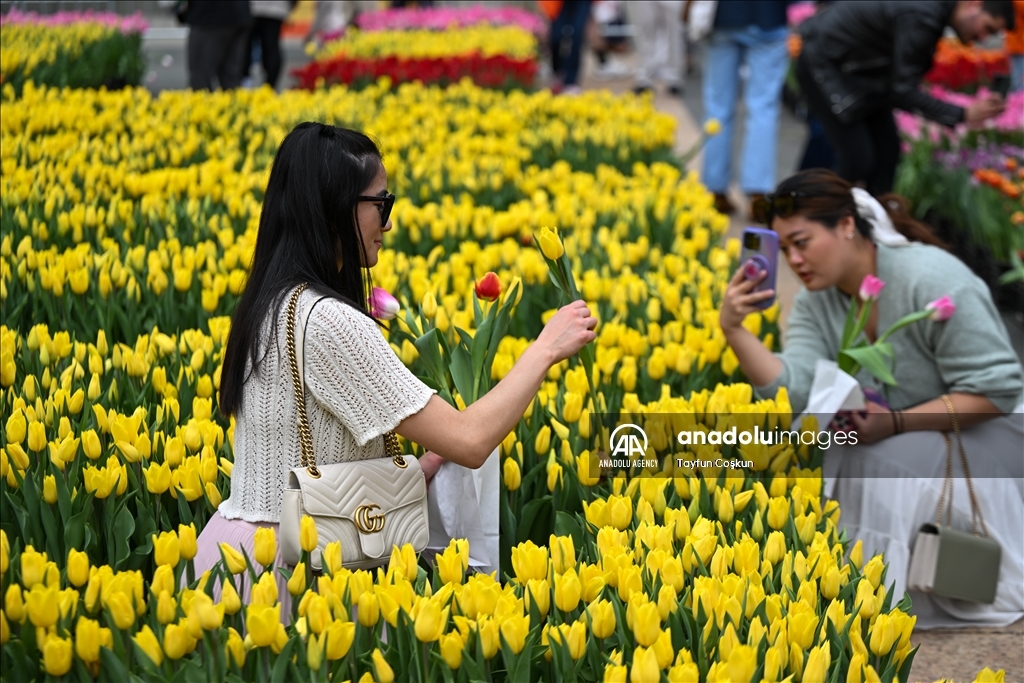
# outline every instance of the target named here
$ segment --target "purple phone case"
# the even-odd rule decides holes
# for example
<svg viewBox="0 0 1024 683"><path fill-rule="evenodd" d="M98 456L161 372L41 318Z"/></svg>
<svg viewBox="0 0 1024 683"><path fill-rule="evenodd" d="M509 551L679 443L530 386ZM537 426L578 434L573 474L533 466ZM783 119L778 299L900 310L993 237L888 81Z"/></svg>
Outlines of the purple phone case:
<svg viewBox="0 0 1024 683"><path fill-rule="evenodd" d="M778 235L772 230L763 228L749 227L744 230L744 236L740 238L742 248L740 258L741 267L746 267L747 262L752 260L759 270L767 270L767 277L755 287L754 291L757 292L776 288L778 253ZM760 248L756 251L743 246L746 242L745 236L749 233L756 233L760 239ZM775 302L774 296L756 305L760 309L767 309Z"/></svg>

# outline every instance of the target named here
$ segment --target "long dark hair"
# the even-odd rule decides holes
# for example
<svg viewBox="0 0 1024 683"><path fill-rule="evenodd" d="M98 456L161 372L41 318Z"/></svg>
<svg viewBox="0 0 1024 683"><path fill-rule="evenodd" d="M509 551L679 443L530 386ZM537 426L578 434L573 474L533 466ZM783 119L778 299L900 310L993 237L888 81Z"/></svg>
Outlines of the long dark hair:
<svg viewBox="0 0 1024 683"><path fill-rule="evenodd" d="M260 361L261 326L270 311L277 319L287 291L304 282L319 292L346 302L369 317L366 300L372 285L368 271L361 265L366 259L355 218L357 199L383 168L380 150L370 138L359 132L321 123L305 122L296 126L284 139L274 159L264 199L254 254L246 285L233 314L220 380L219 409L224 416L234 415L241 407L247 359L255 371ZM337 240L341 245L342 269L338 270Z"/></svg>
<svg viewBox="0 0 1024 683"><path fill-rule="evenodd" d="M775 190L775 197L794 197L794 214L820 223L833 230L844 217L852 216L857 230L864 238L871 239L872 229L870 222L858 213L852 191L853 185L832 171L827 169L815 168L801 171L782 181ZM907 199L893 193L889 193L877 198L891 219L896 230L910 240L947 248L928 226L914 219L909 212Z"/></svg>

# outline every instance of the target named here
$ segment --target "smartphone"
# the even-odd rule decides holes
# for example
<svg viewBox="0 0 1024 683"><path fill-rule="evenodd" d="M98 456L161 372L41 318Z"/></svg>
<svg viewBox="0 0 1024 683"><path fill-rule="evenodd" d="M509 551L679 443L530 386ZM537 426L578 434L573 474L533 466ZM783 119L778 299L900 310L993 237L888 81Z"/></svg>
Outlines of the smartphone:
<svg viewBox="0 0 1024 683"><path fill-rule="evenodd" d="M753 291L775 290L778 258L778 235L772 230L764 228L748 227L743 232L740 260L741 266L744 270L744 277L752 280L757 278L761 271L767 271L767 276L755 287ZM767 309L775 302L775 295L759 303L756 307L760 309Z"/></svg>
<svg viewBox="0 0 1024 683"><path fill-rule="evenodd" d="M1000 94L1004 100L1007 98L1011 83L1010 75L1004 74L998 74L993 77L991 90L996 93Z"/></svg>

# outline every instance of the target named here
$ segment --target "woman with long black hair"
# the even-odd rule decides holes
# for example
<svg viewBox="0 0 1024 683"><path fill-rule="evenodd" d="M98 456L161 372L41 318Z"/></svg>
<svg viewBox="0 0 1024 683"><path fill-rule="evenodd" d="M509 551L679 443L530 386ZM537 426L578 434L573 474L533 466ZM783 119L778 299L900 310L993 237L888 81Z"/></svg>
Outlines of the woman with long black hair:
<svg viewBox="0 0 1024 683"><path fill-rule="evenodd" d="M319 123L301 123L283 140L270 172L249 279L234 313L222 368L219 403L222 414L236 418L231 493L201 533L195 566L200 573L220 560L218 542L244 547L252 558L257 528L277 526L288 471L301 465L297 413L287 355L285 302L299 285L309 285L298 301L299 319L310 310L304 341L305 400L318 464L385 457L385 435L391 430L429 450L419 461L426 476L431 477L445 460L477 469L515 426L535 396L548 369L595 339L596 320L582 301L569 304L555 314L505 378L464 411L455 410L418 379L400 361L386 341L366 302L371 289L369 269L376 265L395 197L387 191L387 177L378 147L361 132ZM278 579L281 599L288 598L283 579Z"/></svg>

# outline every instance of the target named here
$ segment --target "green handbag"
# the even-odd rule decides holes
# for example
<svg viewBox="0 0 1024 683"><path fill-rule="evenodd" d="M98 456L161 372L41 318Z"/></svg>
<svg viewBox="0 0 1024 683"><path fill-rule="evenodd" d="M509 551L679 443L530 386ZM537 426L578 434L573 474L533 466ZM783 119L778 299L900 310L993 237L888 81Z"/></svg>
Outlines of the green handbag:
<svg viewBox="0 0 1024 683"><path fill-rule="evenodd" d="M935 523L922 525L916 537L911 557L907 583L908 589L925 592L944 597L986 604L994 603L998 581L1002 549L997 542L989 537L973 488L955 410L948 396L943 395L947 408L951 415L971 502L973 534L952 529L953 467L953 449L948 434L942 433L947 445L946 477L940 494ZM941 524L944 500L946 504L946 525ZM947 486L950 491L946 500Z"/></svg>

